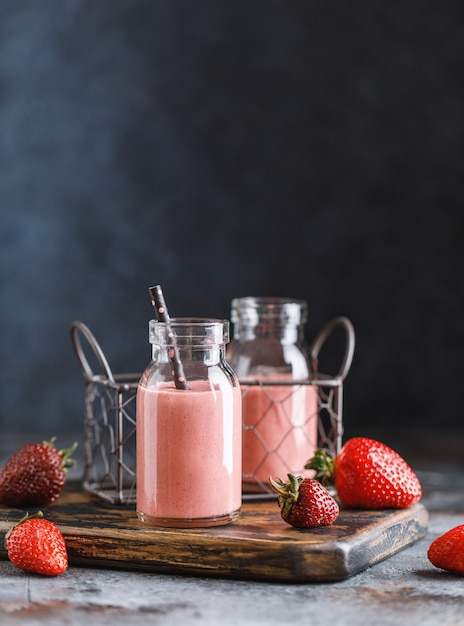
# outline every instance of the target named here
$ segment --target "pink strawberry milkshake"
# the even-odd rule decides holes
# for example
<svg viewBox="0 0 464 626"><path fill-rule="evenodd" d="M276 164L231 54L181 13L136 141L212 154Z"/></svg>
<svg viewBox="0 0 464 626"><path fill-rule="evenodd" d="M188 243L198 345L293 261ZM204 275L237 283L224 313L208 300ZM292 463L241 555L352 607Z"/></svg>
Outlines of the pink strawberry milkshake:
<svg viewBox="0 0 464 626"><path fill-rule="evenodd" d="M234 521L238 517L241 504L241 402L239 385L232 387L218 386L206 381L190 381L190 391L178 390L169 381L154 389L139 385L137 397L137 512L140 519L151 524L184 527L212 526Z"/></svg>
<svg viewBox="0 0 464 626"><path fill-rule="evenodd" d="M242 380L243 444L243 489L247 492L259 492L268 489L268 479L270 475L275 478L279 477L286 480L288 473L305 476L312 476L313 472L304 470L304 465L311 457L317 446L318 438L318 393L316 387L308 384L276 385L246 384L246 380Z"/></svg>

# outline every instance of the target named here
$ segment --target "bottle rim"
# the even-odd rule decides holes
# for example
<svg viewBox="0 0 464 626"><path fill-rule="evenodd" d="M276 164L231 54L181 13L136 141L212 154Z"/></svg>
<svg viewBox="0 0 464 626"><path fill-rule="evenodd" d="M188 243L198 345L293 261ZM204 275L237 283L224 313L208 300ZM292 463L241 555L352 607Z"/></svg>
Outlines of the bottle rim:
<svg viewBox="0 0 464 626"><path fill-rule="evenodd" d="M305 300L292 298L263 296L258 297L252 296L233 298L231 309L231 321L235 324L257 324L264 321L275 323L280 322L284 324L294 324L298 325L306 323L307 319L307 303Z"/></svg>

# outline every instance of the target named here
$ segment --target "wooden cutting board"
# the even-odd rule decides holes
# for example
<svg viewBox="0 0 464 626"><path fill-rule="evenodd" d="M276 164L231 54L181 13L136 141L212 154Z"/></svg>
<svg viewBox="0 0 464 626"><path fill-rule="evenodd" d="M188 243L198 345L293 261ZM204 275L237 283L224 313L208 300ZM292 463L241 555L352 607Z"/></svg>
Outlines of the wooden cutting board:
<svg viewBox="0 0 464 626"><path fill-rule="evenodd" d="M260 580L308 583L340 580L351 576L406 547L425 535L427 531L428 517L425 507L419 504L404 510L367 511L343 510L333 526L302 530L295 529L282 521L276 500L244 501L240 520L227 526L204 529L170 529L152 528L138 521L134 508L103 503L76 486L68 485L58 502L44 509L44 516L59 526L65 538L71 565L118 568L166 573ZM24 510L0 507L0 557L7 558L3 538L10 526L24 515Z"/></svg>

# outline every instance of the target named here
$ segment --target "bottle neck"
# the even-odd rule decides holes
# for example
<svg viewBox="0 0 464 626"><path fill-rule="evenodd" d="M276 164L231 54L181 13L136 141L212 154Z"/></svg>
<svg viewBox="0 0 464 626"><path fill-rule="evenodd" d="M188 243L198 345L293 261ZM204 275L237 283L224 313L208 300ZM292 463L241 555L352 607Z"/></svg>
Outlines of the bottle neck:
<svg viewBox="0 0 464 626"><path fill-rule="evenodd" d="M196 363L211 366L225 362L225 344L209 344L207 345L184 346L182 345L176 347L177 356L182 364L191 363ZM174 347L165 344L163 345L152 343L152 360L159 363L167 363L172 361Z"/></svg>
<svg viewBox="0 0 464 626"><path fill-rule="evenodd" d="M260 340L271 341L278 341L283 344L300 343L304 341L304 331L303 326L270 324L268 323L262 323L254 325L242 324L238 322L234 324L234 340L241 342Z"/></svg>
<svg viewBox="0 0 464 626"><path fill-rule="evenodd" d="M181 362L198 362L211 364L220 362L224 357L226 344L229 340L229 320L220 320L209 318L176 318L167 323L151 320L149 324L149 339L152 346L152 360L166 362L173 359L174 353Z"/></svg>

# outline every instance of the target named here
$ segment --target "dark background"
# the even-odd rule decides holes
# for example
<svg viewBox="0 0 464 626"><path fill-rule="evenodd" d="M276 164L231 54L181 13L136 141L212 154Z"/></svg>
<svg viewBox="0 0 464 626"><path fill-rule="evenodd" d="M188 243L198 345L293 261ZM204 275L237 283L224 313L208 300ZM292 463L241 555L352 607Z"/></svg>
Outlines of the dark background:
<svg viewBox="0 0 464 626"><path fill-rule="evenodd" d="M270 295L306 298L309 305L308 340L333 316L347 315L355 325L357 344L352 368L345 384L345 425L347 434L368 434L389 426L398 436L457 428L464 431L462 397L464 330L463 302L464 184L464 11L460 2L302 2L216 2L124 0L13 0L0 3L0 269L1 273L0 432L79 432L83 416L83 377L69 339L70 322L81 319L94 332L115 372L142 371L150 357L147 328L152 313L147 288L161 282L172 315L229 316L231 298L243 295ZM340 357L335 346L327 346L325 370L334 374Z"/></svg>

